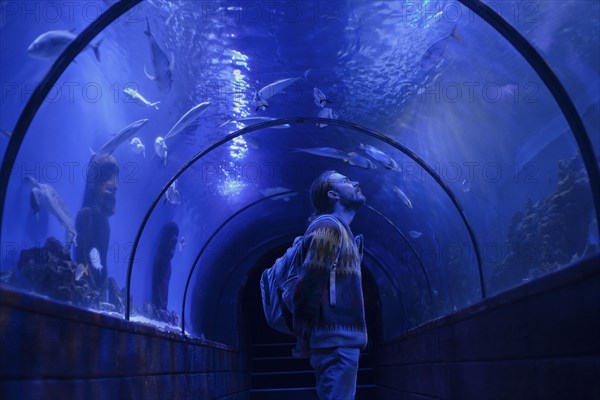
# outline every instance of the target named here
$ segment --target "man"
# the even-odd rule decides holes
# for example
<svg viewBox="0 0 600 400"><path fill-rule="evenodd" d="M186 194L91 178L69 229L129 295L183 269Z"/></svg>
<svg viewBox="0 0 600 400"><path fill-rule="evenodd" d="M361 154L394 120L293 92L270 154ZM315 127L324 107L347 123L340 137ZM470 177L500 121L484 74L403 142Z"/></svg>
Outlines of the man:
<svg viewBox="0 0 600 400"><path fill-rule="evenodd" d="M366 200L357 182L353 182L343 175L335 171L325 171L313 183L310 190L311 200L317 214L303 238L303 252L305 256L294 292L294 329L296 334L305 345L310 353L310 361L315 373L318 398L341 400L354 399L360 350L366 348L367 336L361 278L361 253L349 226L356 212ZM334 273L331 272L337 258Z"/></svg>

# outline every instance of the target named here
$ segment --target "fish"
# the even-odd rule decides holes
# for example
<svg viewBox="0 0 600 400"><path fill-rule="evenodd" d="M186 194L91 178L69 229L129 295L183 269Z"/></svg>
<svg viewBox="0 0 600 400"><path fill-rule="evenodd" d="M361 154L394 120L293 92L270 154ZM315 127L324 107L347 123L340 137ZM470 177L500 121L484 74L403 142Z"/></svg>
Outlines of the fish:
<svg viewBox="0 0 600 400"><path fill-rule="evenodd" d="M259 90L255 93L254 100L257 104L256 111L260 109L265 110L269 106L267 100L272 97L276 95L284 90L292 84L301 78L294 77L296 78L287 78L276 81L269 84Z"/></svg>
<svg viewBox="0 0 600 400"><path fill-rule="evenodd" d="M313 95L315 104L319 107L323 108L327 103L332 103L326 97L326 95L319 89L315 87L313 89Z"/></svg>
<svg viewBox="0 0 600 400"><path fill-rule="evenodd" d="M83 276L84 275L89 275L89 268L88 264L83 264L81 263L77 265L75 273L75 281L79 281Z"/></svg>
<svg viewBox="0 0 600 400"><path fill-rule="evenodd" d="M354 152L349 152L351 153L347 153L347 157L344 161L351 165L356 166L357 166L369 169L374 169L375 167L373 163L369 159L358 154Z"/></svg>
<svg viewBox="0 0 600 400"><path fill-rule="evenodd" d="M77 233L70 213L66 205L63 200L54 188L48 184L41 183L30 176L25 176L25 180L32 186L30 201L35 213L39 213L42 206L56 217L59 222L66 230L65 249L70 252L71 245L76 245Z"/></svg>
<svg viewBox="0 0 600 400"><path fill-rule="evenodd" d="M12 132L2 129L0 129L0 131L1 131L3 135L8 136L6 137L11 138L12 134Z"/></svg>
<svg viewBox="0 0 600 400"><path fill-rule="evenodd" d="M394 191L407 207L412 209L413 207L413 205L411 201L408 197L399 187L394 185L392 188L393 192Z"/></svg>
<svg viewBox="0 0 600 400"><path fill-rule="evenodd" d="M33 190L30 194L30 205L32 209L34 216L36 216L37 217L40 212L40 206L39 202L37 198L39 196L34 195L34 194Z"/></svg>
<svg viewBox="0 0 600 400"><path fill-rule="evenodd" d="M268 187L270 188L263 189L259 191L264 197L273 196L275 197L271 197L272 200L282 200L285 202L289 202L291 197L295 196L299 193L287 193L285 192L289 192L292 190L291 189L283 187ZM285 194L286 195L279 196L275 196L278 193L286 193Z"/></svg>
<svg viewBox="0 0 600 400"><path fill-rule="evenodd" d="M101 263L101 258L98 250L95 247L90 250L89 254L89 258L92 265L96 270L100 271L103 269L103 265Z"/></svg>
<svg viewBox="0 0 600 400"><path fill-rule="evenodd" d="M177 205L181 204L181 197L179 192L177 188L177 180L175 180L169 187L167 190L165 197L164 203L168 203L170 205Z"/></svg>
<svg viewBox="0 0 600 400"><path fill-rule="evenodd" d="M502 97L504 97L508 99L513 99L515 102L518 97L519 93L519 89L518 85L510 83L504 85L499 88L499 91Z"/></svg>
<svg viewBox="0 0 600 400"><path fill-rule="evenodd" d="M128 125L122 129L118 133L114 134L112 138L100 148L99 153L105 153L112 154L120 145L128 140L132 136L142 127L148 122L148 119L140 119Z"/></svg>
<svg viewBox="0 0 600 400"><path fill-rule="evenodd" d="M365 151L369 156L383 164L385 168L396 171L401 172L401 169L394 159L386 153L375 147L370 145L365 145L360 142L359 148Z"/></svg>
<svg viewBox="0 0 600 400"><path fill-rule="evenodd" d="M329 147L317 147L315 148L295 148L295 151L299 151L318 156L344 160L344 161L348 159L348 154L340 149Z"/></svg>
<svg viewBox="0 0 600 400"><path fill-rule="evenodd" d="M461 184L461 187L462 191L466 193L470 191L471 189L472 184L470 180L464 179Z"/></svg>
<svg viewBox="0 0 600 400"><path fill-rule="evenodd" d="M180 253L181 251L182 253L185 246L185 238L183 237L179 240L178 245Z"/></svg>
<svg viewBox="0 0 600 400"><path fill-rule="evenodd" d="M44 33L39 36L27 47L27 54L33 58L46 59L56 59L69 45L77 36L72 32L64 30L53 30ZM101 61L100 56L99 47L103 39L102 39L95 44L90 44L85 48L92 49L96 58L99 62Z"/></svg>
<svg viewBox="0 0 600 400"><path fill-rule="evenodd" d="M422 233L418 231L414 230L410 230L409 232L409 236L415 239L417 239L422 236Z"/></svg>
<svg viewBox="0 0 600 400"><path fill-rule="evenodd" d="M151 75L147 70L144 64L144 71L147 78L155 82L159 89L164 92L170 91L173 82L172 75L174 68L174 54L171 52L171 60L169 60L156 41L151 32L148 19L146 16L147 24L147 30L143 33L147 34L150 47L152 64L154 69L154 75Z"/></svg>
<svg viewBox="0 0 600 400"><path fill-rule="evenodd" d="M231 119L220 125L219 127L223 126L230 123L242 123L246 126L251 126L263 122L272 121L277 118L258 116L249 117L241 118L234 120ZM289 124L280 124L282 125L271 126L268 128L277 129L287 129L291 127Z"/></svg>
<svg viewBox="0 0 600 400"><path fill-rule="evenodd" d="M299 151L318 156L332 158L342 160L342 161L354 166L359 166L365 168L373 169L375 167L371 161L365 157L353 152L348 153L336 148L328 147L318 147L316 148L295 148L295 151Z"/></svg>
<svg viewBox="0 0 600 400"><path fill-rule="evenodd" d="M204 112L211 103L209 102L203 102L193 107L189 110L180 118L163 138L165 140L174 136L190 125L193 122Z"/></svg>
<svg viewBox="0 0 600 400"><path fill-rule="evenodd" d="M139 92L132 88L126 88L122 91L137 104L143 106L154 108L158 111L158 104L160 104L160 101L155 102L151 102L144 98Z"/></svg>
<svg viewBox="0 0 600 400"><path fill-rule="evenodd" d="M135 137L131 139L130 143L130 147L134 153L138 154L142 153L144 158L145 158L145 146L141 141L140 137Z"/></svg>
<svg viewBox="0 0 600 400"><path fill-rule="evenodd" d="M424 54L421 59L421 70L428 71L439 64L440 61L442 60L443 54L449 41L453 38L459 41L463 40L461 36L456 33L456 24L452 30L450 34L436 41L431 45L428 48Z"/></svg>
<svg viewBox="0 0 600 400"><path fill-rule="evenodd" d="M161 160L163 160L164 166L165 164L166 167L168 150L165 142L163 138L159 136L155 139L154 146L155 154L158 155Z"/></svg>
<svg viewBox="0 0 600 400"><path fill-rule="evenodd" d="M339 115L337 112L330 108L322 108L324 109L320 110L317 116L320 118L323 118L338 119ZM321 123L317 123L317 125L320 129L327 126L327 124Z"/></svg>

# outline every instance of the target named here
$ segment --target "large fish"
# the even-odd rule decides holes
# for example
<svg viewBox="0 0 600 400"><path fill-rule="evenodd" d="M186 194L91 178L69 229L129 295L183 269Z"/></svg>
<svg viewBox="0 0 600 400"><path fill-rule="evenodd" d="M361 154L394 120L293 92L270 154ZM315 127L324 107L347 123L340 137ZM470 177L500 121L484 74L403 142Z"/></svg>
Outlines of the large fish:
<svg viewBox="0 0 600 400"><path fill-rule="evenodd" d="M268 117L256 116L241 118L234 120L229 120L219 126L220 127L230 123L242 123L246 126L251 126L263 122L272 121L277 118ZM286 129L292 127L288 124L280 124L282 125L271 126L268 128L279 129Z"/></svg>
<svg viewBox="0 0 600 400"><path fill-rule="evenodd" d="M398 187L394 185L392 188L393 192L394 191L407 207L412 209L413 207L413 205L411 201L405 193Z"/></svg>
<svg viewBox="0 0 600 400"><path fill-rule="evenodd" d="M163 138L165 140L174 136L190 125L193 122L204 112L211 103L209 102L203 102L193 107L183 115Z"/></svg>
<svg viewBox="0 0 600 400"><path fill-rule="evenodd" d="M375 147L370 145L365 145L361 143L358 147L363 150L370 156L377 161L383 164L386 168L400 172L401 170L396 161L392 158L386 153Z"/></svg>
<svg viewBox="0 0 600 400"><path fill-rule="evenodd" d="M126 88L122 91L137 104L141 106L149 107L154 108L158 111L158 104L160 104L160 101L155 102L151 102L144 98L139 92L132 88Z"/></svg>
<svg viewBox="0 0 600 400"><path fill-rule="evenodd" d="M56 59L68 46L76 37L75 33L63 30L53 30L42 34L35 39L27 48L27 52L31 57L45 59ZM99 47L102 39L94 45L91 44L86 47L92 49L98 61L100 61Z"/></svg>
<svg viewBox="0 0 600 400"><path fill-rule="evenodd" d="M357 166L368 169L374 169L375 167L373 163L369 159L358 154L354 152L349 152L351 153L347 153L347 157L344 161L351 165L356 166Z"/></svg>
<svg viewBox="0 0 600 400"><path fill-rule="evenodd" d="M337 112L330 108L324 108L319 111L318 116L319 118L323 118L338 119L339 115ZM319 123L316 125L320 128L326 127L327 125L328 124Z"/></svg>
<svg viewBox="0 0 600 400"><path fill-rule="evenodd" d="M294 150L318 156L325 157L342 160L342 161L354 166L357 166L369 169L375 168L373 164L369 159L358 154L353 152L348 153L336 148L328 147L318 147L314 148L297 148Z"/></svg>
<svg viewBox="0 0 600 400"><path fill-rule="evenodd" d="M301 78L285 78L287 79L282 79L269 84L256 92L255 95L255 102L257 103L256 110L268 108L268 104L267 100L281 92L295 82Z"/></svg>
<svg viewBox="0 0 600 400"><path fill-rule="evenodd" d="M315 148L297 148L294 150L318 156L331 158L338 159L345 161L348 159L348 153L336 148L326 147L317 147Z"/></svg>
<svg viewBox="0 0 600 400"><path fill-rule="evenodd" d="M72 245L76 243L77 234L70 212L62 199L53 187L47 184L40 183L32 177L26 175L25 180L32 185L32 190L30 198L32 208L36 214L39 212L41 207L43 207L56 217L66 230L65 249L69 252Z"/></svg>
<svg viewBox="0 0 600 400"><path fill-rule="evenodd" d="M422 57L421 62L421 70L428 71L437 65L442 59L444 52L449 41L453 38L459 41L462 41L462 37L456 33L456 24L450 34L434 42L426 51Z"/></svg>
<svg viewBox="0 0 600 400"><path fill-rule="evenodd" d="M103 145L99 151L99 153L106 153L110 154L123 143L127 141L144 125L148 122L148 119L140 119L128 125L120 131L114 135L108 142Z"/></svg>
<svg viewBox="0 0 600 400"><path fill-rule="evenodd" d="M154 70L154 75L151 75L147 70L144 64L144 72L149 79L155 82L160 90L167 93L170 89L173 81L172 74L174 67L174 54L171 52L171 60L169 60L156 41L151 32L148 19L147 17L147 29L145 33L148 37L151 53L151 57Z"/></svg>
<svg viewBox="0 0 600 400"><path fill-rule="evenodd" d="M154 146L155 153L163 162L166 167L168 153L168 149L165 142L163 138L159 136L155 139Z"/></svg>

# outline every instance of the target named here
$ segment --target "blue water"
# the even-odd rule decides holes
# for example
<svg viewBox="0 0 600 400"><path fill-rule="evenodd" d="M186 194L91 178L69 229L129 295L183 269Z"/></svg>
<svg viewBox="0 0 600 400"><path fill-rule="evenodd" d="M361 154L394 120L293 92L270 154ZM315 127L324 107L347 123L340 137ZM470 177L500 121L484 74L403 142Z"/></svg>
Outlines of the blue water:
<svg viewBox="0 0 600 400"><path fill-rule="evenodd" d="M410 149L435 169L459 200L483 248L492 251L484 260L484 274L489 279L507 251L504 244L513 213L522 209L529 198L536 202L554 193L558 183L558 160L579 156L566 121L539 77L503 37L457 2L352 1L262 2L203 2L147 0L103 31L92 43L102 39L99 63L91 51L83 51L64 73L34 119L20 149L7 193L1 240L22 249L43 243L49 235L63 240L64 230L52 215L42 213L37 221L30 211L28 186L22 181L27 174L56 188L74 217L81 206L89 149L98 150L114 133L135 120L146 118L150 121L136 134L146 146L146 158L134 153L126 142L113 153L120 166L116 213L110 220L109 274L124 288L130 251L143 216L158 193L189 158L243 125L224 122L250 116L274 117L315 116L322 110L313 101L313 87L321 89L340 118L382 133ZM480 299L478 272L468 232L450 199L412 160L390 146L342 127L305 125L256 132L217 148L178 180L182 203L172 207L160 201L142 236L132 275L134 303L141 307L150 298L150 266L162 224L175 220L186 245L174 254L168 308L180 311L184 286L197 251L220 224L234 212L274 188L305 191L320 168L333 167L361 181L370 204L390 218L427 259L431 282L439 296L437 312L450 312ZM537 2L535 8L514 9L501 2L499 12L535 45L563 82L585 121L597 158L600 151L599 136L600 73L598 20L600 4L596 2ZM26 48L38 35L53 29L81 31L112 1L100 1L71 5L45 1L31 3L2 1L0 26L2 94L0 128L11 131L36 84L41 80L53 61L28 58ZM328 147L359 153L360 142L373 145L393 156L404 172L354 167L340 161L294 152L293 148ZM166 94L144 75L144 66L152 72L146 28L146 16L154 37L168 56L174 55L173 85ZM188 109L206 100L212 103L194 124L170 142L167 166L153 153L155 137L164 135ZM392 250L381 256L390 266L391 275L408 284L404 289L417 299L424 284L422 275L409 265L399 266ZM253 92L283 78L301 78L284 92L269 99L269 109L257 111ZM158 111L130 103L122 91L132 86L151 102L160 101ZM387 233L366 216L356 223L356 231L370 232L374 249L379 237ZM431 46L447 37L454 28L462 39L450 38L436 52L436 60L423 60ZM2 266L15 267L19 252L4 246ZM289 201L269 200L271 207L300 206L306 197L296 196ZM415 207L407 208L391 188L399 185ZM526 276L529 271L514 271L512 285ZM227 247L228 233L224 232L217 245ZM4 154L8 141L1 135L0 152ZM203 278L200 265L192 281ZM421 300L413 301L415 311Z"/></svg>

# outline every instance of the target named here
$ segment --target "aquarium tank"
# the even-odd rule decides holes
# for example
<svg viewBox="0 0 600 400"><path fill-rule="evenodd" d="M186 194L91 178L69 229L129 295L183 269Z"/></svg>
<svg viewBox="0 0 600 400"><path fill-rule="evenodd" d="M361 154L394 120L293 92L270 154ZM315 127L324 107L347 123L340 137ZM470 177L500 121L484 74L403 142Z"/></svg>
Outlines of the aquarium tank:
<svg viewBox="0 0 600 400"><path fill-rule="evenodd" d="M235 345L239 327L233 315L240 309L241 290L268 265L261 256L271 252L278 257L305 228L312 211L308 193L312 181L323 171L331 168L359 182L367 200L352 223L352 230L365 236L363 268L384 321L382 337L388 340L428 322L575 264L598 253L600 115L599 1L506 2L502 1L391 1L340 0L259 2L159 0L106 1L29 1L0 3L0 81L1 230L0 277L3 288L182 335Z"/></svg>

